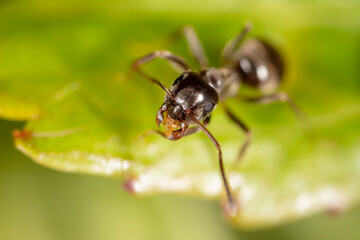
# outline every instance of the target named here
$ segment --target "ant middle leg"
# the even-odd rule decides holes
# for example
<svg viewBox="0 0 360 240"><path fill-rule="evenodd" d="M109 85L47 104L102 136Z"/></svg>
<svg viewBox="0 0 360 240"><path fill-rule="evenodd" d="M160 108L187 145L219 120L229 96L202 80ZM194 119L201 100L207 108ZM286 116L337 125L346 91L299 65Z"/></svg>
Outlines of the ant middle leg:
<svg viewBox="0 0 360 240"><path fill-rule="evenodd" d="M237 117L229 110L225 104L223 104L223 109L224 107L225 112L232 121L238 125L245 134L245 140L242 145L238 154L235 161L235 165L239 164L239 163L242 159L250 143L252 137L252 133L250 129Z"/></svg>

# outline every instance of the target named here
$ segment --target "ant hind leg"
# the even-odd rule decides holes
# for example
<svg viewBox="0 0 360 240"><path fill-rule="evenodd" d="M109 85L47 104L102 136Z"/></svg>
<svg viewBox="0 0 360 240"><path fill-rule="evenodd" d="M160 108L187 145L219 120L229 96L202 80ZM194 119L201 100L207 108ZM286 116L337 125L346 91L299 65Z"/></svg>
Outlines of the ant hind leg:
<svg viewBox="0 0 360 240"><path fill-rule="evenodd" d="M286 102L292 110L294 114L297 118L302 126L304 130L310 130L310 124L306 114L303 111L286 92L279 92L274 94L260 97L253 98L245 97L241 97L241 99L247 102L257 103L262 104L269 104L275 102Z"/></svg>

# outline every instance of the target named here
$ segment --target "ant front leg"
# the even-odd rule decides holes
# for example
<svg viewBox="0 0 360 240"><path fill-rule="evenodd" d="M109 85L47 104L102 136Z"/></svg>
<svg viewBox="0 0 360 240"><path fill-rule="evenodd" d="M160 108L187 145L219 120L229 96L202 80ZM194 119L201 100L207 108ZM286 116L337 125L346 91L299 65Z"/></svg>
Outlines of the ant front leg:
<svg viewBox="0 0 360 240"><path fill-rule="evenodd" d="M243 157L250 143L252 137L252 133L248 127L238 118L229 110L225 104L223 104L224 109L229 118L235 123L244 131L246 138L242 145L235 161L235 165L239 164L239 163Z"/></svg>
<svg viewBox="0 0 360 240"><path fill-rule="evenodd" d="M305 130L309 130L309 124L308 119L306 115L287 93L283 92L279 92L274 94L260 97L253 98L247 97L241 97L241 99L247 102L257 103L262 104L269 104L275 102L284 102L288 103L288 104L301 124Z"/></svg>

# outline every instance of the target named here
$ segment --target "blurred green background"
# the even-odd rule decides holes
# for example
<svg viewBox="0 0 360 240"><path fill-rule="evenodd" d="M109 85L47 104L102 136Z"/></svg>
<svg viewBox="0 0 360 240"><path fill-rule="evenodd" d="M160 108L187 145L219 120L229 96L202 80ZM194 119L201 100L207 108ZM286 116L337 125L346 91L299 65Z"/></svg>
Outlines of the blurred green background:
<svg viewBox="0 0 360 240"><path fill-rule="evenodd" d="M294 94L309 106L308 111L315 115L360 99L360 15L360 5L358 1L240 1L183 1L174 2L158 0L152 1L50 1L8 1L0 1L0 87L1 105L20 106L30 110L23 115L11 112L11 107L6 110L8 118L25 119L35 114L39 107L37 102L46 100L62 86L80 79L98 80L99 76L106 78L114 78L114 73L125 73L133 59L152 50L166 48L158 40L185 24L194 24L212 63L216 64L221 46L240 29L245 20L251 20L255 26L254 34L262 35L279 45L290 63L287 87L306 85L332 99L322 98L318 105L324 104L322 109L311 109L311 101L319 100L302 97L303 93L293 90ZM177 196L162 196L138 198L129 195L123 191L119 180L57 172L37 165L15 149L12 143L11 130L22 128L23 123L0 120L0 239L200 239L359 239L360 208L356 208L335 217L323 214L283 226L254 232L245 232L232 228L221 218L219 203ZM179 45L172 47L173 51L183 52L182 56L189 58L186 48ZM5 92L20 96L16 99L8 98ZM28 91L33 84L37 87L35 92ZM321 88L325 82L329 86Z"/></svg>

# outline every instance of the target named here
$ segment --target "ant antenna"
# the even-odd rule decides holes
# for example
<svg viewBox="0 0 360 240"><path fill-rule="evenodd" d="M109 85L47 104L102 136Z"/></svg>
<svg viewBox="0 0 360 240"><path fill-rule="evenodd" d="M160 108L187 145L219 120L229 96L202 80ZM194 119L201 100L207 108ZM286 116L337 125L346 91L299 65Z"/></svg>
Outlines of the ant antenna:
<svg viewBox="0 0 360 240"><path fill-rule="evenodd" d="M218 151L218 155L221 175L225 189L228 203L230 211L230 214L234 216L237 213L238 209L237 205L235 201L229 185L228 180L226 176L225 169L223 163L221 147L217 140L216 139L207 129L201 122L194 117L190 110L185 110L185 114L191 118L195 123L209 138L213 143L217 149Z"/></svg>
<svg viewBox="0 0 360 240"><path fill-rule="evenodd" d="M161 51L156 51L149 54L143 57L138 59L132 63L132 69L137 72L146 79L147 79L151 82L157 84L159 87L163 89L163 91L173 99L175 98L175 95L168 89L159 81L154 78L153 78L144 72L140 69L140 66L156 58L162 58L168 61L171 65L184 71L186 71L190 69L189 65L180 57L171 53L171 52L163 50L159 50Z"/></svg>

